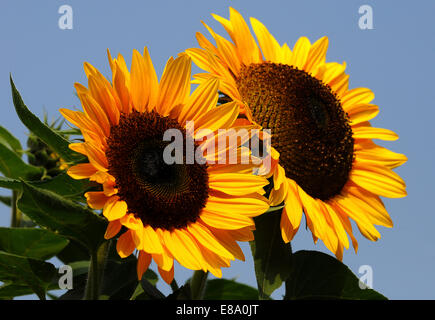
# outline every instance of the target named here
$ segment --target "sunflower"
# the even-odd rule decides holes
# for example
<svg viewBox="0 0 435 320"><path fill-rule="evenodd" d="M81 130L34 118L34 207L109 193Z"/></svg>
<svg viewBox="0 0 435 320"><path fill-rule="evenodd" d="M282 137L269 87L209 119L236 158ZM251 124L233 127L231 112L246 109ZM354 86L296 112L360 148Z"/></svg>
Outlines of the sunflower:
<svg viewBox="0 0 435 320"><path fill-rule="evenodd" d="M102 212L109 222L105 236L107 240L119 234L116 247L120 256L124 258L134 253L138 255L137 272L139 280L148 268L152 260L157 264L160 275L169 284L174 278L174 260L189 269L209 271L217 277L221 277L221 267L230 267L230 260L239 259L244 260L244 255L236 241L251 241L254 223L252 218L265 212L269 207L262 188L268 183L266 178L254 175L251 164L217 164L206 159L216 159L216 155L230 149L217 149L214 154L205 149L203 161L188 162L183 152L183 162L168 163L163 155L170 142L163 137L171 129L182 135L184 141L190 139L196 152L204 146L215 143L212 136L204 140L202 129L212 132L230 127L237 123L238 105L233 102L217 106L219 82L213 79L200 85L190 94L191 59L187 56L169 59L159 82L146 47L142 54L134 50L130 72L121 54L115 59L108 53L112 76L111 82L89 63L83 64L88 81L88 88L80 84L74 84L84 111L59 110L66 119L81 130L85 142L70 144L70 148L88 157L89 163L78 164L68 169L68 174L75 179L89 179L101 185L101 191L86 192L85 196L89 206ZM185 124L194 123L194 128Z"/></svg>
<svg viewBox="0 0 435 320"><path fill-rule="evenodd" d="M393 152L374 143L372 139L395 140L399 137L390 130L372 127L369 121L378 114L378 107L370 102L375 98L373 92L366 88L348 89L349 75L345 74L346 63L325 62L329 38L324 37L312 44L306 37L300 37L292 49L285 43L281 46L263 24L254 18L249 19L258 42L258 46L246 22L236 10L230 8L230 20L213 14L214 19L220 22L231 38L232 42L219 35L204 23L216 42L216 46L200 33L196 34L200 48L192 48L185 51L199 67L208 72L195 75L196 83L203 83L212 79L220 79L219 91L240 105L240 117L248 119L252 123L271 130L272 136L272 169L268 177L274 182L269 200L273 206L284 204L281 219L281 231L284 242L291 241L300 226L303 215L316 243L319 238L341 261L344 247L349 248L349 235L356 252L358 244L352 232L351 219L356 223L361 233L368 239L375 241L381 236L374 225L392 227L393 223L379 196L394 198L406 196L405 183L392 169L403 164L407 159L404 155Z"/></svg>

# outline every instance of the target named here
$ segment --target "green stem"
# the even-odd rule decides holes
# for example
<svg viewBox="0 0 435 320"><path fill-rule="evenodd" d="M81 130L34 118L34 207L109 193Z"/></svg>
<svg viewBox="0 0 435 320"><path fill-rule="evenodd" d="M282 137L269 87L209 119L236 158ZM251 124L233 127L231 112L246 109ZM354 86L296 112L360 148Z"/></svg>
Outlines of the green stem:
<svg viewBox="0 0 435 320"><path fill-rule="evenodd" d="M205 287L208 275L208 271L206 272L205 272L201 270L196 270L193 275L191 279L190 288L191 286L191 296L192 300L202 300L204 295Z"/></svg>
<svg viewBox="0 0 435 320"><path fill-rule="evenodd" d="M292 281L291 275L286 279L285 284L285 289L284 300L289 300L289 296L288 294L290 290L290 286ZM291 242L288 243L288 244L291 257L292 257L292 249ZM293 264L292 263L292 259L290 259L290 264ZM289 268L291 269L292 266L290 265Z"/></svg>
<svg viewBox="0 0 435 320"><path fill-rule="evenodd" d="M90 261L90 265L88 273L88 278L86 286L84 300L98 300L100 295L101 285L104 270L111 241L104 241L97 250L94 250L91 254Z"/></svg>
<svg viewBox="0 0 435 320"><path fill-rule="evenodd" d="M177 291L179 288L179 287L175 279L174 278L170 285L173 292Z"/></svg>
<svg viewBox="0 0 435 320"><path fill-rule="evenodd" d="M11 227L20 227L21 223L22 215L21 211L18 209L17 204L18 196L18 192L14 190L13 192L12 190L11 209Z"/></svg>

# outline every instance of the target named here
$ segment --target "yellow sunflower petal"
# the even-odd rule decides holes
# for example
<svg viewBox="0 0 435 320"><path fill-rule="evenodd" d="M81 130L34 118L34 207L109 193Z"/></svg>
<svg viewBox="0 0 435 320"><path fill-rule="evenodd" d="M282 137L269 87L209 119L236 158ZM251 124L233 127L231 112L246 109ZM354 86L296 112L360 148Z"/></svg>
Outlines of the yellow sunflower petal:
<svg viewBox="0 0 435 320"><path fill-rule="evenodd" d="M285 181L278 190L274 189L272 189L269 196L269 200L270 206L277 206L281 204L286 198L288 194L289 190L288 184Z"/></svg>
<svg viewBox="0 0 435 320"><path fill-rule="evenodd" d="M122 226L119 220L109 221L104 237L106 239L110 239L117 235L121 229Z"/></svg>
<svg viewBox="0 0 435 320"><path fill-rule="evenodd" d="M97 171L97 172L90 177L89 176L90 181L95 181L100 184L104 184L105 182L111 178L111 174L110 176L107 172L99 171Z"/></svg>
<svg viewBox="0 0 435 320"><path fill-rule="evenodd" d="M311 45L310 41L305 37L300 37L294 46L293 51L293 58L292 65L302 70L306 62L310 51Z"/></svg>
<svg viewBox="0 0 435 320"><path fill-rule="evenodd" d="M250 194L256 192L261 193L264 186L266 186L269 182L264 178L259 176L243 174L233 173L225 173L221 174L214 174L209 176L209 187L215 190L217 190L233 196L240 196Z"/></svg>
<svg viewBox="0 0 435 320"><path fill-rule="evenodd" d="M163 280L168 284L171 284L172 280L173 282L174 274L174 266L172 266L172 268L168 271L166 271L158 267L158 271Z"/></svg>
<svg viewBox="0 0 435 320"><path fill-rule="evenodd" d="M219 35L215 34L212 36L215 38L219 55L220 59L221 57L222 62L224 62L228 68L233 74L237 74L239 72L241 63L238 57L235 46L230 42L224 38Z"/></svg>
<svg viewBox="0 0 435 320"><path fill-rule="evenodd" d="M260 46L263 54L266 61L277 62L281 61L281 47L277 40L273 37L265 26L261 22L254 18L250 18L251 24Z"/></svg>
<svg viewBox="0 0 435 320"><path fill-rule="evenodd" d="M289 179L286 182L288 186L288 191L285 200L285 209L290 222L294 229L298 228L300 224L302 217L302 205L301 201L296 184L293 180Z"/></svg>
<svg viewBox="0 0 435 320"><path fill-rule="evenodd" d="M254 217L259 215L265 212L270 207L266 198L258 194L251 194L244 197L240 196L233 196L222 194L218 194L210 192L208 200L205 209L210 212L221 214L223 212L228 211L224 208L226 207L234 213L241 214L250 217Z"/></svg>
<svg viewBox="0 0 435 320"><path fill-rule="evenodd" d="M219 242L216 238L210 231L207 227L202 224L197 222L198 223L193 223L188 226L187 229L194 238L201 244L205 247L217 254L223 257L234 260L234 256L223 246Z"/></svg>
<svg viewBox="0 0 435 320"><path fill-rule="evenodd" d="M350 180L359 186L377 195L393 198L398 198L406 196L406 187L404 182L399 175L395 173L390 169L386 167L374 165L365 165L360 168L356 161L355 164L350 174Z"/></svg>
<svg viewBox="0 0 435 320"><path fill-rule="evenodd" d="M239 214L234 214L230 215L222 213L210 212L204 209L201 214L201 220L208 225L215 228L231 230L240 229L245 227L254 225L253 220L249 217Z"/></svg>
<svg viewBox="0 0 435 320"><path fill-rule="evenodd" d="M377 145L371 140L365 140L361 141L355 140L355 149L356 161L361 162L367 162L371 164L376 164L385 166L391 169L395 168L403 164L407 161L407 157L402 154L396 153L385 148Z"/></svg>
<svg viewBox="0 0 435 320"><path fill-rule="evenodd" d="M117 94L121 104L121 108L120 111L124 113L129 114L132 110L132 106L130 94L128 87L129 80L130 74L128 73L124 73L123 69L120 66L118 61L114 61L113 80L113 86Z"/></svg>
<svg viewBox="0 0 435 320"><path fill-rule="evenodd" d="M112 125L116 125L118 123L120 114L119 109L119 104L113 95L113 89L106 79L102 80L102 75L101 77L90 75L88 78L88 84L89 90L92 96L105 113L107 117Z"/></svg>
<svg viewBox="0 0 435 320"><path fill-rule="evenodd" d="M213 228L212 227L208 227L219 242L222 246L224 246L226 250L230 252L235 258L240 260L245 261L245 257L240 247L237 243L237 238L235 237L238 233L231 231Z"/></svg>
<svg viewBox="0 0 435 320"><path fill-rule="evenodd" d="M151 262L151 255L143 251L140 251L138 256L137 269L137 275L139 280L141 280L143 275L147 270Z"/></svg>
<svg viewBox="0 0 435 320"><path fill-rule="evenodd" d="M233 34L235 43L238 48L240 48L239 52L243 53L242 62L246 65L253 63L257 63L261 61L261 54L257 45L250 31L248 26L243 18L240 13L235 10L235 9L230 7L230 19L233 29L234 33Z"/></svg>
<svg viewBox="0 0 435 320"><path fill-rule="evenodd" d="M137 50L133 50L133 54L131 68L130 80L131 84L131 94L132 102L136 110L140 112L147 110L150 92L150 88L148 84L148 71L143 57Z"/></svg>
<svg viewBox="0 0 435 320"><path fill-rule="evenodd" d="M107 138L110 134L110 124L108 119L106 115L95 100L90 95L84 94L78 94L78 95L82 103L82 105L86 115L95 123L100 127Z"/></svg>
<svg viewBox="0 0 435 320"><path fill-rule="evenodd" d="M156 106L159 96L159 84L156 72L154 67L147 47L145 47L143 53L143 57L145 66L147 71L146 76L147 74L147 83L149 87L148 110L149 111L150 111Z"/></svg>
<svg viewBox="0 0 435 320"><path fill-rule="evenodd" d="M203 264L204 264L203 270L206 271L210 271L213 275L217 277L221 277L222 273L221 268L224 267L229 267L230 265L230 260L219 255L208 249L200 244L199 244L204 260Z"/></svg>
<svg viewBox="0 0 435 320"><path fill-rule="evenodd" d="M143 250L149 253L158 254L163 254L163 249L160 237L158 235L154 229L150 226L148 225L143 227L143 233L142 237L143 237L142 241Z"/></svg>
<svg viewBox="0 0 435 320"><path fill-rule="evenodd" d="M135 249L135 244L132 237L130 229L123 234L120 236L117 242L116 247L118 253L121 258L125 258L131 255Z"/></svg>
<svg viewBox="0 0 435 320"><path fill-rule="evenodd" d="M346 92L346 94L342 96L341 101L342 106L345 111L353 105L363 104L367 104L371 102L374 98L374 94L370 89L366 88L356 88L350 90Z"/></svg>
<svg viewBox="0 0 435 320"><path fill-rule="evenodd" d="M375 224L380 225L387 227L393 227L393 223L389 215L386 210L384 205L379 197L365 190L355 186L351 186L346 189L345 194L347 193L354 201L356 205L360 207L362 211L364 211L371 222Z"/></svg>
<svg viewBox="0 0 435 320"><path fill-rule="evenodd" d="M326 63L324 67L325 67L322 79L323 82L329 85L333 83L336 83L338 79L340 79L344 78L345 74L346 64L341 64L333 62L331 63Z"/></svg>
<svg viewBox="0 0 435 320"><path fill-rule="evenodd" d="M337 213L328 203L324 202L322 205L324 209L323 212L328 215L329 218L340 242L344 247L348 248L349 246L349 241L344 226Z"/></svg>
<svg viewBox="0 0 435 320"><path fill-rule="evenodd" d="M209 56L206 50L201 49L197 48L190 48L186 50L185 51L185 52L199 68L209 72L211 71L211 69L209 61ZM198 78L198 74L194 76ZM206 75L210 76L210 73Z"/></svg>
<svg viewBox="0 0 435 320"><path fill-rule="evenodd" d="M352 241L352 245L355 251L355 254L358 250L358 243L356 239L353 234L352 227L351 223L348 216L347 215L337 204L332 201L327 203L331 208L337 215L337 216L341 222L346 232L350 237Z"/></svg>
<svg viewBox="0 0 435 320"><path fill-rule="evenodd" d="M314 199L306 193L302 188L298 187L298 191L305 214L307 218L307 223L311 230L314 237L322 240L327 248L332 252L336 252L338 243L338 239L335 233L326 220L324 215L319 204L320 200ZM309 219L310 223L308 223Z"/></svg>
<svg viewBox="0 0 435 320"><path fill-rule="evenodd" d="M281 56L280 60L276 61L277 63L281 63L289 65L291 65L293 60L293 54L290 48L287 43L284 43L281 48Z"/></svg>
<svg viewBox="0 0 435 320"><path fill-rule="evenodd" d="M221 24L230 36L232 38L233 42L237 42L236 41L234 37L234 29L232 24L231 21L217 15L212 13L212 17L220 23L222 23ZM201 43L200 45L202 46Z"/></svg>
<svg viewBox="0 0 435 320"><path fill-rule="evenodd" d="M202 263L203 257L197 243L196 242L189 233L183 230L178 230L176 229L171 232L166 230L163 232L163 236L165 245L174 257L180 264L189 269L194 270L199 270L203 268Z"/></svg>
<svg viewBox="0 0 435 320"><path fill-rule="evenodd" d="M133 214L130 213L125 215L121 218L119 220L122 225L131 230L141 230L143 227L142 221Z"/></svg>
<svg viewBox="0 0 435 320"><path fill-rule="evenodd" d="M358 227L363 235L370 240L374 241L378 240L381 236L374 226L361 210L355 203L353 199L340 196L335 197L333 201L335 202L337 207L342 210L344 214L348 216L357 223Z"/></svg>
<svg viewBox="0 0 435 320"><path fill-rule="evenodd" d="M211 78L199 85L199 86L187 100L178 117L179 123L184 124L188 120L196 121L201 115L206 113L217 105L218 97L219 80L215 78Z"/></svg>
<svg viewBox="0 0 435 320"><path fill-rule="evenodd" d="M96 191L98 192L87 192L84 194L90 207L96 210L102 209L106 203L110 198L103 193L105 192Z"/></svg>
<svg viewBox="0 0 435 320"><path fill-rule="evenodd" d="M382 128L378 128L366 126L363 126L359 127L353 127L352 129L353 133L353 137L356 139L378 139L382 140L393 141L398 139L398 135L394 132L390 130Z"/></svg>
<svg viewBox="0 0 435 320"><path fill-rule="evenodd" d="M294 237L298 229L298 227L293 227L288 217L288 211L284 208L281 215L280 225L281 233L284 242L287 243L291 241Z"/></svg>
<svg viewBox="0 0 435 320"><path fill-rule="evenodd" d="M103 209L103 215L110 221L116 220L122 218L127 212L127 204L116 196L112 196L106 203Z"/></svg>
<svg viewBox="0 0 435 320"><path fill-rule="evenodd" d="M213 109L209 111L201 117L195 122L195 130L202 128L210 129L211 131L215 131L219 129L227 128L231 127L237 118L239 112L239 108L237 102L231 102L222 105Z"/></svg>
<svg viewBox="0 0 435 320"><path fill-rule="evenodd" d="M166 67L162 76L160 83L159 99L156 106L157 112L164 116L168 115L172 108L186 100L190 93L190 85L191 63L190 57L183 55L176 59Z"/></svg>
<svg viewBox="0 0 435 320"><path fill-rule="evenodd" d="M314 69L319 67L319 66L325 62L327 49L328 49L328 44L329 42L328 37L323 37L318 40L312 45L308 54L306 62L304 67L303 68L306 72L310 73L314 71Z"/></svg>
<svg viewBox="0 0 435 320"><path fill-rule="evenodd" d="M70 149L84 155L86 155L86 151L84 147L84 143L70 143L69 146Z"/></svg>
<svg viewBox="0 0 435 320"><path fill-rule="evenodd" d="M69 176L70 176L75 179L86 179L90 177L95 174L98 170L90 163L81 163L76 165L69 168L67 172Z"/></svg>
<svg viewBox="0 0 435 320"><path fill-rule="evenodd" d="M217 49L204 35L199 32L196 33L196 38L198 42L199 46L212 52L215 54L217 54Z"/></svg>
<svg viewBox="0 0 435 320"><path fill-rule="evenodd" d="M99 142L101 141L104 134L101 128L100 128L90 119L83 112L77 111L62 108L58 111L70 122L74 125L81 129L82 132L85 136L85 133L91 134L94 139Z"/></svg>
<svg viewBox="0 0 435 320"><path fill-rule="evenodd" d="M84 147L88 156L88 158L91 164L97 169L104 172L108 170L108 162L104 152L99 148L89 142L85 142Z"/></svg>
<svg viewBox="0 0 435 320"><path fill-rule="evenodd" d="M166 247L162 245L163 250L163 254L152 254L153 260L155 261L159 268L163 270L168 271L172 269L174 264L174 259L172 255L167 249ZM160 233L156 231L160 238L164 237L160 234Z"/></svg>
<svg viewBox="0 0 435 320"><path fill-rule="evenodd" d="M350 119L351 125L353 125L367 121L368 121L374 118L379 112L379 107L375 105L371 104L356 104L358 105L353 105L345 111L348 113Z"/></svg>

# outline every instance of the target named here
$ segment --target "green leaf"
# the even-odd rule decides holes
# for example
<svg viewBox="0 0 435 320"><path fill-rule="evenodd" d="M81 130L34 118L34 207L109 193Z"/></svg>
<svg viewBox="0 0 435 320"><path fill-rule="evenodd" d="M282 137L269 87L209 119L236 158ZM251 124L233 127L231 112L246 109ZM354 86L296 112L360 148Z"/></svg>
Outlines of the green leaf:
<svg viewBox="0 0 435 320"><path fill-rule="evenodd" d="M21 181L18 180L0 176L0 187L18 191L21 191L22 187Z"/></svg>
<svg viewBox="0 0 435 320"><path fill-rule="evenodd" d="M3 299L11 300L15 297L34 294L34 290L22 281L17 280L13 282L9 281L0 286L0 300ZM59 285L58 283L59 275L57 272L53 277L51 282L46 289L48 297L50 296L49 291L52 290L59 290Z"/></svg>
<svg viewBox="0 0 435 320"><path fill-rule="evenodd" d="M90 262L90 260L78 261L67 264L73 269L73 289L67 291L57 299L62 300L81 300L83 299L88 278L88 274Z"/></svg>
<svg viewBox="0 0 435 320"><path fill-rule="evenodd" d="M153 289L153 295L148 294L150 293L145 292L143 288L142 281L137 285L136 289L132 295L130 299L131 300L151 300L156 299L156 295ZM153 270L149 269L143 274L143 276L148 283L148 285L146 283L145 286L149 286L155 287L158 281L158 276ZM156 294L161 297L159 293Z"/></svg>
<svg viewBox="0 0 435 320"><path fill-rule="evenodd" d="M72 268L73 272L73 276L78 276L80 275L87 274L88 270L89 270L90 262L89 260L84 260L80 261L77 261L69 263L68 265Z"/></svg>
<svg viewBox="0 0 435 320"><path fill-rule="evenodd" d="M286 299L292 300L297 299L352 299L363 300L370 299L383 300L388 299L373 289L361 289L359 285L360 281L351 271L347 266L330 255L316 251L308 251L302 250L293 254L292 261L291 276L286 282Z"/></svg>
<svg viewBox="0 0 435 320"><path fill-rule="evenodd" d="M254 261L255 270L260 299L266 299L290 276L291 256L291 248L289 243L285 244L281 237L280 222L282 209L264 214L255 218L256 229L254 232L254 240L250 242L252 252Z"/></svg>
<svg viewBox="0 0 435 320"><path fill-rule="evenodd" d="M117 260L109 259L107 262L106 268L104 271L101 295L108 296L110 300L126 299L132 296L139 282L138 283L136 268L137 260L132 254L130 257L123 259L115 259Z"/></svg>
<svg viewBox="0 0 435 320"><path fill-rule="evenodd" d="M22 146L19 140L14 136L5 128L2 126L0 126L0 144L2 144L6 146L16 153L21 157L23 151Z"/></svg>
<svg viewBox="0 0 435 320"><path fill-rule="evenodd" d="M10 253L26 257L43 260L49 259L54 256L59 252L70 242L65 238L48 230L32 228L8 228L0 227L0 250Z"/></svg>
<svg viewBox="0 0 435 320"><path fill-rule="evenodd" d="M130 298L130 300L147 300L152 299L144 291L138 281L136 270L137 259L132 255L125 259L121 259L114 248L110 248L109 256L103 275L101 292L99 299L117 300ZM72 300L82 299L85 293L86 281L90 263L89 261L78 261L69 265L73 268L74 279L73 277L74 289L70 290L60 297L61 300ZM157 276L152 270L148 269L143 276L151 286L155 286L158 280Z"/></svg>
<svg viewBox="0 0 435 320"><path fill-rule="evenodd" d="M43 174L43 169L41 168L30 165L24 162L18 154L11 150L3 144L0 144L0 170L6 177L13 178L22 178L26 180L36 180L40 178Z"/></svg>
<svg viewBox="0 0 435 320"><path fill-rule="evenodd" d="M206 285L209 272L208 271L206 272L202 270L195 270L190 280L190 287L191 299L194 300L202 300L204 295Z"/></svg>
<svg viewBox="0 0 435 320"><path fill-rule="evenodd" d="M38 188L46 190L51 191L59 195L69 198L78 198L82 196L86 191L90 189L89 181L85 180L76 180L69 177L67 173L61 173L53 178L49 178L45 180L41 181L27 181L28 184ZM1 187L18 191L22 191L22 184L20 180L3 177L0 177L0 187Z"/></svg>
<svg viewBox="0 0 435 320"><path fill-rule="evenodd" d="M0 281L5 282L12 281L13 283L24 284L28 286L37 294L40 299L45 299L45 294L52 280L56 273L56 268L50 263L34 259L12 254L2 251L0 251Z"/></svg>
<svg viewBox="0 0 435 320"><path fill-rule="evenodd" d="M53 178L42 181L32 182L28 182L35 187L50 191L67 198L73 198L81 196L90 188L89 180L77 180L72 178L65 172L58 175Z"/></svg>
<svg viewBox="0 0 435 320"><path fill-rule="evenodd" d="M104 239L104 235L107 224L105 219L97 215L92 211L84 207L62 197L50 191L45 190L34 187L22 181L22 187L23 193L18 202L18 208L39 225L43 226L49 229L74 240L85 246L91 252L95 251Z"/></svg>
<svg viewBox="0 0 435 320"><path fill-rule="evenodd" d="M24 284L17 284L10 281L7 282L0 286L0 300L10 300L18 296L29 295L34 293L33 291L28 285Z"/></svg>
<svg viewBox="0 0 435 320"><path fill-rule="evenodd" d="M191 300L192 295L190 286L189 281L187 282L177 290L172 293L165 298L168 300Z"/></svg>
<svg viewBox="0 0 435 320"><path fill-rule="evenodd" d="M128 299L136 293L136 295L142 294L136 290L139 284L140 284L137 277L137 259L133 254L126 258L120 258L119 254L117 253L115 243L112 243L109 249L108 257L105 269L103 275L101 295L106 297L110 300ZM147 281L149 285L155 288L158 278L156 274L151 270L149 268L143 276L143 281Z"/></svg>
<svg viewBox="0 0 435 320"><path fill-rule="evenodd" d="M213 279L207 281L204 297L205 300L257 300L259 295L258 290L250 286L243 284L237 282L233 280L223 279Z"/></svg>
<svg viewBox="0 0 435 320"><path fill-rule="evenodd" d="M87 248L78 242L72 239L70 239L69 243L62 251L58 253L56 257L62 262L65 264L70 264L78 261L87 260L89 259L89 253Z"/></svg>
<svg viewBox="0 0 435 320"><path fill-rule="evenodd" d="M19 92L18 91L15 86L11 75L10 80L12 91L13 102L17 113L20 119L25 126L49 146L66 162L76 162L81 161L85 157L70 149L68 146L70 142L41 121L38 117L31 112L24 103Z"/></svg>

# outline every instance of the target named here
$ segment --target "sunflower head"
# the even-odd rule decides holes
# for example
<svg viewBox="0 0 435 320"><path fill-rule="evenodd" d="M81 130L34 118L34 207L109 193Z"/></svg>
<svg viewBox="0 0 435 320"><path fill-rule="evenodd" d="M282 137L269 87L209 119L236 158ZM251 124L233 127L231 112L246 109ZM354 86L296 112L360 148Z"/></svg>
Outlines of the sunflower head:
<svg viewBox="0 0 435 320"><path fill-rule="evenodd" d="M71 167L67 172L75 179L89 179L101 185L101 191L86 192L85 196L90 207L103 210L103 214L109 222L105 237L110 238L118 236L117 249L122 258L136 252L138 256L138 278L142 276L153 259L165 281L170 283L173 277L175 260L185 267L194 270L210 271L217 276L221 276L221 267L229 267L231 259L245 259L236 241L252 241L253 218L267 210L269 201L262 196L264 186L268 183L266 179L252 174L253 164L226 164L213 161L232 148L241 153L240 143L222 149L217 140L217 131L234 127L239 111L238 103L232 102L217 106L219 81L211 79L198 86L194 92L190 93L190 77L191 59L185 55L168 61L159 82L148 52L146 48L142 54L134 50L130 71L121 55L116 58L109 57L112 74L110 81L91 65L85 62L85 71L88 78L88 87L76 83L77 93L84 111L60 110L64 117L81 130L85 142L70 144L70 148L87 156L90 162ZM182 142L180 149L173 149L173 141L167 138L168 131L174 133ZM204 161L190 161L188 150L192 152ZM174 162L173 154L178 152L182 155Z"/></svg>
<svg viewBox="0 0 435 320"><path fill-rule="evenodd" d="M349 75L345 73L346 63L325 62L329 39L325 36L312 44L306 37L301 37L292 48L286 43L281 45L261 22L254 18L249 19L257 42L240 13L230 7L230 19L212 15L224 28L232 40L227 40L205 24L216 44L197 32L197 38L200 48L192 48L185 51L196 64L207 72L195 75L196 83L219 79L221 93L240 105L240 114L251 122L272 131L272 176L273 185L269 197L271 205L285 204L281 221L281 230L284 241L289 242L298 231L303 213L315 240L322 239L326 246L341 259L344 247L349 248L349 235L356 251L357 243L353 235L350 219L355 221L363 235L373 241L381 237L374 225L392 227L392 222L379 196L394 197L406 196L405 183L392 169L406 162L406 157L388 150L375 144L371 139L394 140L399 137L390 130L372 127L369 121L377 115L379 108L371 102L375 96L370 89L363 88L349 89Z"/></svg>

